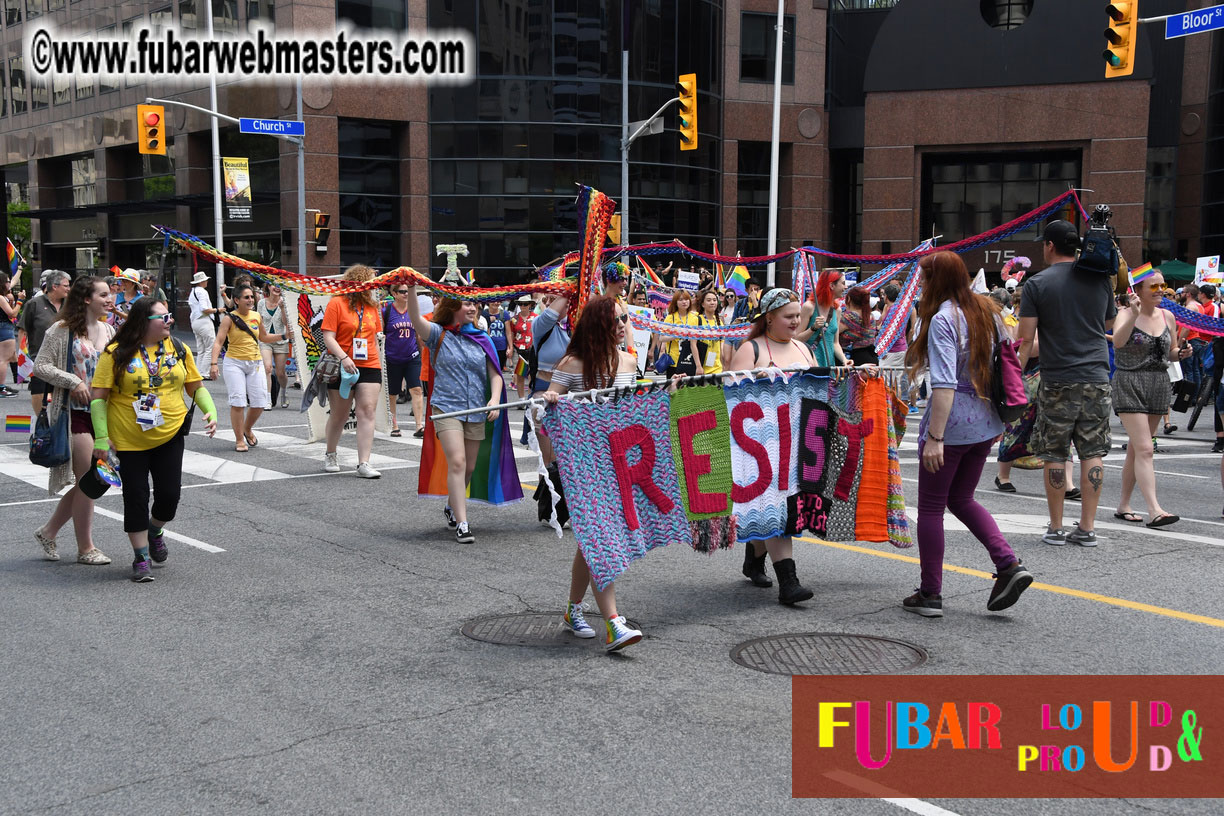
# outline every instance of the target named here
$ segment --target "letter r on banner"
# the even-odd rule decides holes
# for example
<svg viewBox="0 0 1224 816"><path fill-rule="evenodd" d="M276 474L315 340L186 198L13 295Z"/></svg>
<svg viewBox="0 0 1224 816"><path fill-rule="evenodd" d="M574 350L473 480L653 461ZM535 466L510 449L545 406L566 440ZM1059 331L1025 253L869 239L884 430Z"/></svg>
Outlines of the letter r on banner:
<svg viewBox="0 0 1224 816"><path fill-rule="evenodd" d="M664 513L670 513L675 505L655 483L652 476L656 461L656 449L654 440L649 430L644 425L636 424L609 434L609 447L621 497L626 524L630 530L638 530L640 525L635 507L632 487L636 484L650 501ZM641 457L634 465L628 465L628 451L635 447L640 448Z"/></svg>

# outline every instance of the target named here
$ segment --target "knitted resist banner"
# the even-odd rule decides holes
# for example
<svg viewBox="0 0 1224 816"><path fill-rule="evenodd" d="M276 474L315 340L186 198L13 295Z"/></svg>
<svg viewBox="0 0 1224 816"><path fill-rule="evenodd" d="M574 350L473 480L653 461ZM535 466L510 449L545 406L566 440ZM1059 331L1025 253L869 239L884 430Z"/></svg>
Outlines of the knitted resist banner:
<svg viewBox="0 0 1224 816"><path fill-rule="evenodd" d="M787 379L746 381L735 385L682 387L673 396L661 391L594 404L563 400L548 409L542 424L552 440L568 502L574 532L597 586L603 589L633 561L655 547L684 540L701 552L713 552L728 545L732 537L746 541L812 532L830 541L889 541L898 547L910 546L895 450L904 429L883 379L834 380L801 373Z"/></svg>

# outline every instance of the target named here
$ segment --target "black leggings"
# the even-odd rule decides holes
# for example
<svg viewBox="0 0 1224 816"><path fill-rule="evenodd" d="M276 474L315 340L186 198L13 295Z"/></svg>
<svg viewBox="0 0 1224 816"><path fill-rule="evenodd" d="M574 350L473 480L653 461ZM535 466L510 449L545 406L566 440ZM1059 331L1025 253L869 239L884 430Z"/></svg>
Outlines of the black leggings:
<svg viewBox="0 0 1224 816"><path fill-rule="evenodd" d="M124 531L130 533L149 530L150 477L152 477L153 491L152 517L162 522L174 520L181 493L181 480L184 451L184 439L182 434L176 434L173 438L157 447L142 451L118 451L124 510Z"/></svg>

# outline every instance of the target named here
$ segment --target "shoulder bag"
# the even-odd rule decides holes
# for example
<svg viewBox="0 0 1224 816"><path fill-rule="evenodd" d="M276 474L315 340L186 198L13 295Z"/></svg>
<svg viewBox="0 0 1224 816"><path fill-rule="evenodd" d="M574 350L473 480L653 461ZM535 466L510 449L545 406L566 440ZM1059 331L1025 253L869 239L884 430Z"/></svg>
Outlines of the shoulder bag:
<svg viewBox="0 0 1224 816"><path fill-rule="evenodd" d="M65 464L70 460L70 420L69 390L62 389L64 396L62 406L56 421L52 424L49 420L48 408L44 406L40 412L34 431L29 439L29 458L32 463L43 467L52 468ZM71 364L72 336L69 330L64 366L64 370L68 371Z"/></svg>

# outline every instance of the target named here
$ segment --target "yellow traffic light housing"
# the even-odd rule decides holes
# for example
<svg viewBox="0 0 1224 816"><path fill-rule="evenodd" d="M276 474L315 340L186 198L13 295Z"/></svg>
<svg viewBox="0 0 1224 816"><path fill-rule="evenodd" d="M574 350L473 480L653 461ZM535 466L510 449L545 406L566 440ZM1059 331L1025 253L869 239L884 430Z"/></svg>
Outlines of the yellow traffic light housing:
<svg viewBox="0 0 1224 816"><path fill-rule="evenodd" d="M165 126L164 106L160 105L150 105L142 104L137 106L138 149L140 154L155 155L166 155Z"/></svg>
<svg viewBox="0 0 1224 816"><path fill-rule="evenodd" d="M327 243L329 239L331 230L329 226L330 220L330 214L315 211L314 216L314 237L315 249L317 253L325 253L327 250Z"/></svg>
<svg viewBox="0 0 1224 816"><path fill-rule="evenodd" d="M611 216L609 227L607 231L607 239L609 243L614 246L619 246L621 242L621 214L615 214Z"/></svg>
<svg viewBox="0 0 1224 816"><path fill-rule="evenodd" d="M1109 78L1129 76L1133 74L1138 27L1138 2L1134 0L1130 2L1112 2L1107 4L1108 25L1105 31L1106 45L1103 55L1106 62L1105 77Z"/></svg>
<svg viewBox="0 0 1224 816"><path fill-rule="evenodd" d="M684 151L697 149L698 141L697 120L696 73L690 73L679 76L678 82L679 90L679 129L681 141L680 149Z"/></svg>

